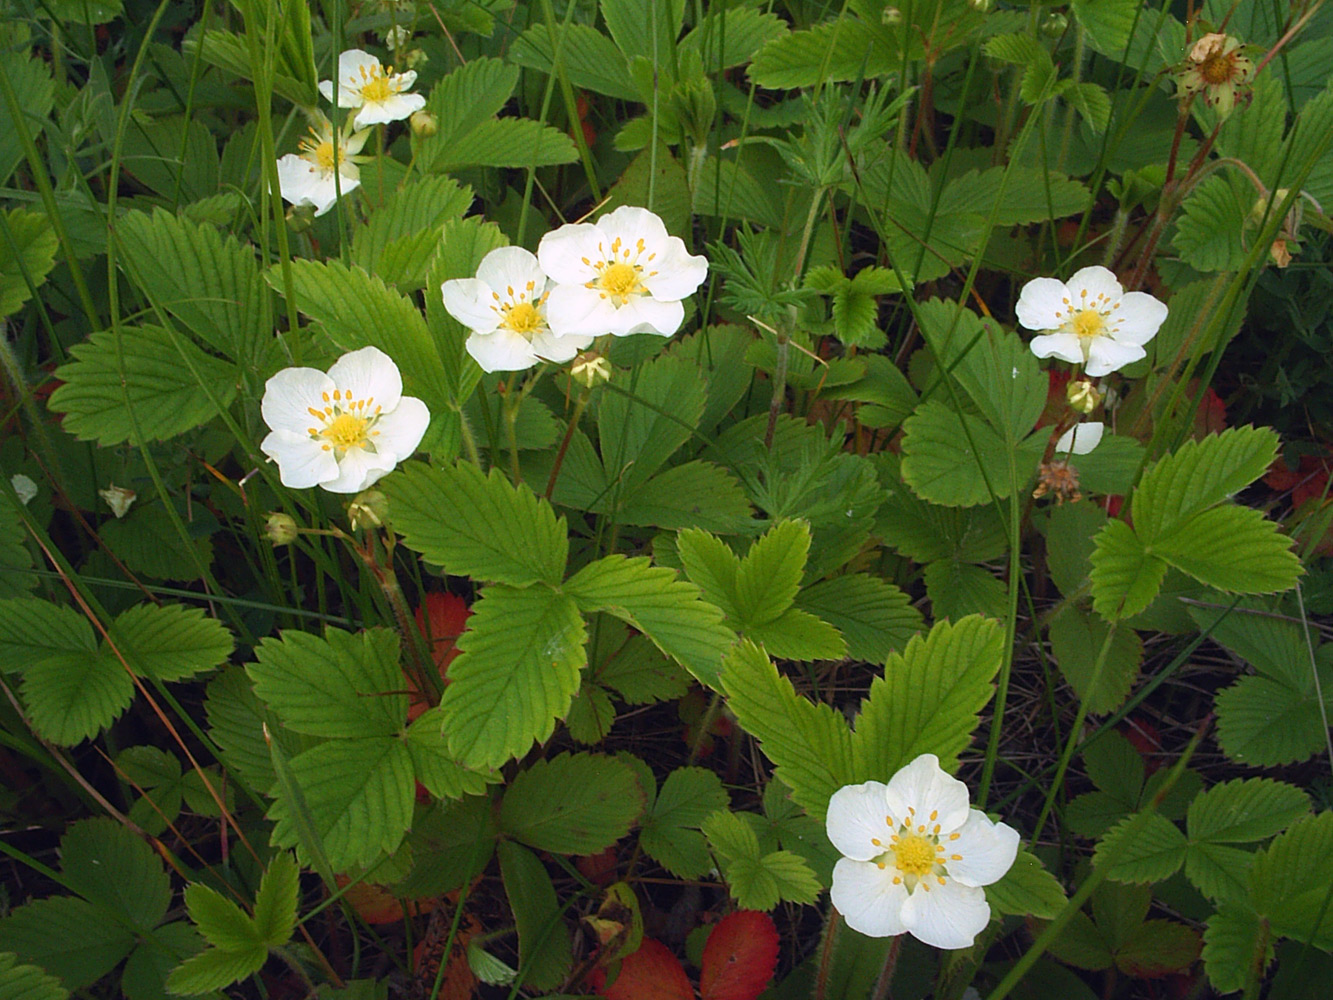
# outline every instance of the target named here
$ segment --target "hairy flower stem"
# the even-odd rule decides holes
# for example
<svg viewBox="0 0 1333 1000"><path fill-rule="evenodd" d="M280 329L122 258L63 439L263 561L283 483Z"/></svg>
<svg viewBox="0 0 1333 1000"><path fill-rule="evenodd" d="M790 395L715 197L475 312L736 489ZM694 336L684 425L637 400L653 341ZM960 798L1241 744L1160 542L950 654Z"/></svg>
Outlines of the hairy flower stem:
<svg viewBox="0 0 1333 1000"><path fill-rule="evenodd" d="M887 951L882 968L870 996L870 1000L890 1000L890 989L902 943L902 935L896 935L892 940Z"/></svg>
<svg viewBox="0 0 1333 1000"><path fill-rule="evenodd" d="M812 995L813 1000L827 1000L827 991L832 962L832 958L838 931L843 919L836 909L830 905L820 955L818 969Z"/></svg>
<svg viewBox="0 0 1333 1000"><path fill-rule="evenodd" d="M402 590L392 569L392 535L386 544L387 566L382 566L376 558L375 535L362 547L349 536L339 532L350 543L352 549L375 578L393 615L395 623L408 658L408 668L420 692L434 704L438 702L442 687L438 673L431 669L432 664L424 648L424 642L409 610Z"/></svg>
<svg viewBox="0 0 1333 1000"><path fill-rule="evenodd" d="M590 391L584 391L577 397L564 435L557 451L547 483L543 496L548 500L551 499L566 453L574 432L591 396Z"/></svg>

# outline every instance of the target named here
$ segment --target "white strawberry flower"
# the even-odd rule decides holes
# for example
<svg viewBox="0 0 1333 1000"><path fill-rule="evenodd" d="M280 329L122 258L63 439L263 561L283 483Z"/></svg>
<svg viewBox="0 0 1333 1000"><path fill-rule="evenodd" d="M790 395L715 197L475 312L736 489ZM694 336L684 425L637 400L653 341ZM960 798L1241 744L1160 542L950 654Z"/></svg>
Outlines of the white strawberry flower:
<svg viewBox="0 0 1333 1000"><path fill-rule="evenodd" d="M658 215L639 207L621 206L594 223L567 224L543 236L536 253L542 269L556 285L550 291L547 307L552 331L558 336L651 333L671 337L685 318L682 300L695 291L707 275L707 259L689 254L682 240L669 234Z"/></svg>
<svg viewBox="0 0 1333 1000"><path fill-rule="evenodd" d="M317 217L327 212L336 202L339 190L345 195L359 186L359 169L353 157L361 151L369 134L366 130L338 135L336 157L334 131L330 122L320 114L311 126L309 135L300 141L300 154L286 154L277 161L277 174L282 197L294 205L311 204Z"/></svg>
<svg viewBox="0 0 1333 1000"><path fill-rule="evenodd" d="M1093 451L1104 437L1105 423L1093 421L1085 421L1070 428L1061 435L1055 445L1055 453L1062 454L1082 455Z"/></svg>
<svg viewBox="0 0 1333 1000"><path fill-rule="evenodd" d="M360 49L352 49L340 54L337 74L338 94L336 104L338 108L357 109L352 126L359 128L405 119L426 105L426 99L420 95L403 93L414 84L417 74L411 70L395 74L392 66L385 68L376 57ZM319 83L319 90L326 99L334 101L333 81L326 80Z"/></svg>
<svg viewBox="0 0 1333 1000"><path fill-rule="evenodd" d="M1099 266L1080 268L1066 283L1052 278L1036 278L1024 285L1014 311L1020 324L1027 329L1046 332L1034 338L1029 346L1038 358L1054 357L1076 364L1085 364L1085 374L1096 377L1106 375L1147 356L1143 346L1154 337L1168 314L1167 306L1146 292L1126 292L1110 270Z"/></svg>
<svg viewBox="0 0 1333 1000"><path fill-rule="evenodd" d="M502 247L488 253L481 262L475 278L452 279L443 283L441 289L446 310L471 330L464 347L484 371L517 371L529 368L541 361L563 362L571 359L591 344L593 336L558 335L550 328L548 303L548 279L532 253L520 247Z"/></svg>
<svg viewBox="0 0 1333 1000"><path fill-rule="evenodd" d="M881 937L909 933L926 944L943 949L968 948L990 919L990 910L982 887L998 881L1012 866L1018 850L1020 835L1006 824L993 822L979 810L970 808L967 786L943 772L935 755L925 753L897 772L887 784L872 781L840 788L829 800L825 827L831 843L845 856L834 866L831 899L850 927L868 936Z"/></svg>
<svg viewBox="0 0 1333 1000"><path fill-rule="evenodd" d="M278 464L281 482L290 489L318 486L335 493L356 493L370 486L416 450L429 424L430 412L420 399L403 396L399 369L385 353L372 345L343 355L326 373L307 367L286 368L268 379L260 409L271 432L260 445L262 451Z"/></svg>

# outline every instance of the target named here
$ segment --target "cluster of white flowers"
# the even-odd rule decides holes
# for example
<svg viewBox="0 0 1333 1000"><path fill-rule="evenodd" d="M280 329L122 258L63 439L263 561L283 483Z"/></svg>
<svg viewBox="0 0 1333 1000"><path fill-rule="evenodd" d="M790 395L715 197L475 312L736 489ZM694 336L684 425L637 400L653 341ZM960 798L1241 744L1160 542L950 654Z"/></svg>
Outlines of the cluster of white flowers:
<svg viewBox="0 0 1333 1000"><path fill-rule="evenodd" d="M991 919L983 887L1001 879L1016 859L1020 835L1005 823L996 823L970 805L966 785L943 771L935 754L923 754L897 772L887 784L875 781L840 788L829 800L826 818L827 836L843 857L834 866L831 899L850 927L868 936L883 937L909 933L926 944L943 949L967 948Z"/></svg>
<svg viewBox="0 0 1333 1000"><path fill-rule="evenodd" d="M393 73L393 67L384 67L376 57L358 49L342 52L339 58L336 107L353 111L343 131L336 134L332 123L320 112L311 112L310 135L300 141L299 153L284 155L277 163L279 187L283 198L294 205L310 205L317 217L333 207L340 191L344 195L360 186L359 155L369 135L368 126L405 119L425 106L425 97L405 92L415 83L416 72ZM334 101L334 81L326 80L319 83L319 90L327 100Z"/></svg>
<svg viewBox="0 0 1333 1000"><path fill-rule="evenodd" d="M543 361L565 362L590 345L596 336L650 333L671 337L684 319L683 300L700 286L708 271L706 258L689 254L682 240L669 234L660 217L641 207L621 206L594 223L567 224L543 236L536 255L516 246L494 250L482 260L475 278L449 280L441 286L445 308L470 330L465 348L485 371L519 371Z"/></svg>

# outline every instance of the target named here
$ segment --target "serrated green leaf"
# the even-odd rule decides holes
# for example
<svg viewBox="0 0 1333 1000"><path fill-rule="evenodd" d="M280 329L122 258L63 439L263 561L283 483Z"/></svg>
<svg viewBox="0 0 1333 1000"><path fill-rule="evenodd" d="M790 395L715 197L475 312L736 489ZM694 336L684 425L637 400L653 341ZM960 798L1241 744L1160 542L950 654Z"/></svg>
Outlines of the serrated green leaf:
<svg viewBox="0 0 1333 1000"><path fill-rule="evenodd" d="M691 210L691 194L686 169L664 144L660 143L655 156L650 146L639 152L608 192L604 203L597 215L597 219L623 205L640 206L649 203L650 193L654 213L661 218L669 233L689 237ZM623 131L616 139L618 148L627 148L622 145Z"/></svg>
<svg viewBox="0 0 1333 1000"><path fill-rule="evenodd" d="M637 369L637 380L628 394L604 394L598 413L598 439L604 464L610 478L618 483L612 495L629 497L688 440L701 417L706 400L706 386L697 364L679 355L662 355Z"/></svg>
<svg viewBox="0 0 1333 1000"><path fill-rule="evenodd" d="M169 992L178 995L196 995L210 993L230 985L259 971L267 960L268 951L260 945L254 945L246 949L234 951L210 948L188 959L175 969L167 978L166 987Z"/></svg>
<svg viewBox="0 0 1333 1000"><path fill-rule="evenodd" d="M769 42L785 36L788 31L787 23L775 14L744 7L734 7L726 9L714 9L705 14L696 26L681 39L680 46L681 51L689 49L700 53L702 62L707 71L738 66L751 60L760 48Z"/></svg>
<svg viewBox="0 0 1333 1000"><path fill-rule="evenodd" d="M1102 135L1108 126L1112 107L1111 100L1105 89L1098 84L1088 81L1071 84L1062 90L1061 94L1079 113L1095 135Z"/></svg>
<svg viewBox="0 0 1333 1000"><path fill-rule="evenodd" d="M1019 482L1011 483L1006 447L1001 436L979 417L957 413L942 401L932 399L922 403L904 423L903 457L901 467L904 480L922 499L947 506L968 507L1007 497L1024 483L1035 467L1046 442L1034 436L1021 443L1015 459L1015 469Z"/></svg>
<svg viewBox="0 0 1333 1000"><path fill-rule="evenodd" d="M1063 886L1042 865L1036 856L1025 850L1019 852L1013 865L1000 880L985 887L986 898L994 912L1006 915L1030 916L1040 919L1053 919L1065 905L1067 898Z"/></svg>
<svg viewBox="0 0 1333 1000"><path fill-rule="evenodd" d="M906 593L876 576L857 573L833 578L803 589L796 597L796 606L836 627L846 641L849 655L855 659L877 664L883 663L893 651L902 649L911 637L924 629L924 621Z"/></svg>
<svg viewBox="0 0 1333 1000"><path fill-rule="evenodd" d="M776 619L744 630L746 636L762 644L769 654L781 659L806 661L843 659L847 654L847 644L837 629L814 615L796 608L789 608Z"/></svg>
<svg viewBox="0 0 1333 1000"><path fill-rule="evenodd" d="M181 605L157 605L144 603L121 613L114 622L110 634L117 647L135 672L164 681L179 681L217 667L226 661L233 649L233 638L220 620L207 617L202 608L187 608Z"/></svg>
<svg viewBox="0 0 1333 1000"><path fill-rule="evenodd" d="M235 902L203 883L192 883L185 889L184 898L191 919L210 944L222 950L241 952L256 947L264 947L254 922Z"/></svg>
<svg viewBox="0 0 1333 1000"><path fill-rule="evenodd" d="M890 72L898 65L900 54L888 35L867 30L865 23L855 18L845 17L806 30L796 31L774 39L761 48L748 69L748 74L754 83L766 89L781 90L810 86L824 82L844 82L860 79L870 79Z"/></svg>
<svg viewBox="0 0 1333 1000"><path fill-rule="evenodd" d="M485 588L457 645L461 655L450 665L450 682L441 701L449 746L459 762L470 767L496 767L526 752L534 741L542 742L552 734L556 720L568 710L585 661L585 626L574 598L541 585L522 590L498 584Z"/></svg>
<svg viewBox="0 0 1333 1000"><path fill-rule="evenodd" d="M1083 758L1089 777L1099 789L1111 795L1126 806L1126 811L1131 811L1138 807L1143 790L1146 769L1143 757L1128 739L1118 731L1113 730L1105 733L1094 743L1083 750Z"/></svg>
<svg viewBox="0 0 1333 1000"><path fill-rule="evenodd" d="M785 899L794 902L813 902L820 890L820 885L804 859L789 851L763 852L754 830L739 816L724 809L713 813L701 824L702 830L714 852L718 857L731 893L741 907L748 909L769 910Z"/></svg>
<svg viewBox="0 0 1333 1000"><path fill-rule="evenodd" d="M15 671L38 664L48 659L85 658L97 651L97 642L91 626L83 615L71 608L62 607L41 599L21 597L0 599L0 673Z"/></svg>
<svg viewBox="0 0 1333 1000"><path fill-rule="evenodd" d="M1005 228L1075 215L1084 212L1091 202L1091 194L1085 184L1059 173L1016 165L968 172L948 182L941 191L937 211L949 213L975 212L982 205L988 218L993 206L995 226Z"/></svg>
<svg viewBox="0 0 1333 1000"><path fill-rule="evenodd" d="M119 343L114 332L100 332L70 349L75 360L58 368L55 376L64 382L51 395L48 406L55 412L65 414L63 426L81 440L93 440L106 447L136 440L136 432L146 440L165 440L204 424L219 414L211 399L226 407L237 395L235 367L207 354L183 338L174 339L163 329L153 326L122 329Z"/></svg>
<svg viewBox="0 0 1333 1000"><path fill-rule="evenodd" d="M692 582L700 588L705 598L720 609L734 622L740 618L739 599L736 590L736 579L740 566L740 559L726 543L705 531L695 528L688 528L677 533L676 547L682 566Z"/></svg>
<svg viewBox="0 0 1333 1000"><path fill-rule="evenodd" d="M816 704L797 694L789 680L779 675L771 660L751 641L743 641L726 657L721 680L730 707L745 730L758 739L765 754L777 767L776 775L792 789L792 798L813 816L823 818L828 799L837 788L852 781L852 737L842 716L826 704Z"/></svg>
<svg viewBox="0 0 1333 1000"><path fill-rule="evenodd" d="M411 823L414 800L414 770L411 756L403 741L389 736L331 740L317 745L293 758L289 763L292 780L299 788L330 866L336 871L368 867L383 853L395 852ZM269 815L278 821L272 840L281 846L295 846L297 840L291 805L284 794L279 796Z"/></svg>
<svg viewBox="0 0 1333 1000"><path fill-rule="evenodd" d="M1116 968L1130 976L1148 978L1188 969L1198 958L1201 944L1198 932L1178 921L1154 919L1145 921L1133 930L1120 944L1116 952Z"/></svg>
<svg viewBox="0 0 1333 1000"><path fill-rule="evenodd" d="M54 264L59 242L45 214L16 208L5 213L5 226L0 228L0 317L6 317L18 311L31 297L35 289L41 286Z"/></svg>
<svg viewBox="0 0 1333 1000"><path fill-rule="evenodd" d="M622 503L616 512L617 522L634 526L649 526L672 530L694 527L723 534L745 533L753 522L751 507L739 482L728 470L708 462L696 460L662 470L644 483Z"/></svg>
<svg viewBox="0 0 1333 1000"><path fill-rule="evenodd" d="M700 599L699 588L688 581L677 579L675 570L651 566L647 558L628 559L616 554L591 563L567 580L562 589L573 598L584 613L606 612L641 631L657 648L681 664L700 682L716 689L723 657L735 641L735 634L722 623L723 611Z"/></svg>
<svg viewBox="0 0 1333 1000"><path fill-rule="evenodd" d="M1048 633L1054 657L1063 675L1090 713L1102 714L1114 711L1124 703L1138 675L1143 656L1142 644L1136 632L1129 628L1120 628L1110 637L1110 626L1098 617L1088 614L1073 604L1067 604L1050 620ZM1110 643L1103 660L1096 684L1092 683L1097 661L1108 638Z"/></svg>
<svg viewBox="0 0 1333 1000"><path fill-rule="evenodd" d="M150 215L132 211L115 221L123 260L141 288L145 289L153 301L175 317L205 343L236 360L254 364L263 354L273 333L264 327L266 291L252 249L221 233L214 226L195 224L158 208Z"/></svg>
<svg viewBox="0 0 1333 1000"><path fill-rule="evenodd" d="M264 737L264 729L287 757L293 756L310 745L310 738L302 736L279 722L277 715L265 706L256 696L244 667L236 666L226 670L208 684L205 709L210 735L221 751L224 762L253 788L270 789L275 781L269 749Z"/></svg>
<svg viewBox="0 0 1333 1000"><path fill-rule="evenodd" d="M268 948L279 948L287 943L295 927L299 895L299 881L300 869L295 860L284 851L274 856L262 878L255 902L253 924L260 941Z"/></svg>
<svg viewBox="0 0 1333 1000"><path fill-rule="evenodd" d="M0 953L0 1000L65 1000L70 994L61 985L59 979L48 975L41 969L33 965L19 964L16 956L10 953Z"/></svg>
<svg viewBox="0 0 1333 1000"><path fill-rule="evenodd" d="M1326 744L1326 729L1318 698L1268 677L1246 676L1219 693L1214 701L1218 719L1218 741L1224 753L1231 759L1249 766L1278 766L1304 760L1323 750ZM1333 679L1333 671L1323 669L1326 704L1333 702L1328 685Z"/></svg>
<svg viewBox="0 0 1333 1000"><path fill-rule="evenodd" d="M142 933L148 933L164 918L171 899L170 882L159 858L148 844L119 823L106 818L94 818L72 824L61 839L61 864L66 886L86 899L134 925Z"/></svg>
<svg viewBox="0 0 1333 1000"><path fill-rule="evenodd" d="M535 849L564 854L596 854L624 836L644 808L644 793L631 769L621 761L601 754L562 754L550 760L538 761L515 777L507 789L500 810L498 821L500 831Z"/></svg>
<svg viewBox="0 0 1333 1000"><path fill-rule="evenodd" d="M478 795L483 793L488 783L499 778L492 773L469 770L454 760L443 732L443 714L438 706L423 713L409 725L406 735L406 744L412 759L417 780L435 797L457 799L467 795Z"/></svg>
<svg viewBox="0 0 1333 1000"><path fill-rule="evenodd" d="M1244 902L1248 896L1248 874L1254 859L1254 852L1214 843L1191 843L1185 858L1185 873L1188 880L1206 896L1215 902L1235 901Z"/></svg>
<svg viewBox="0 0 1333 1000"><path fill-rule="evenodd" d="M402 731L408 709L403 677L398 666L399 642L396 633L386 629L374 629L355 634L329 627L322 638L288 629L279 639L267 638L256 648L257 662L246 666L259 697L294 731L314 736L349 737L390 736Z"/></svg>
<svg viewBox="0 0 1333 1000"><path fill-rule="evenodd" d="M69 990L79 990L92 985L113 969L130 951L135 943L135 936L120 924L108 920L104 912L86 901L70 896L56 896L37 900L18 907L0 921L0 941L20 958L57 975Z"/></svg>
<svg viewBox="0 0 1333 1000"><path fill-rule="evenodd" d="M1045 51L1037 38L1025 33L1010 33L991 36L982 45L983 52L991 58L1011 65L1026 66L1039 62L1044 55L1049 61L1049 55Z"/></svg>
<svg viewBox="0 0 1333 1000"><path fill-rule="evenodd" d="M474 196L471 187L459 184L452 177L437 176L424 178L400 187L354 232L350 262L404 290L425 286L430 265L439 249L445 222L463 217Z"/></svg>
<svg viewBox="0 0 1333 1000"><path fill-rule="evenodd" d="M561 67L572 86L624 100L639 102L640 95L629 75L624 55L609 38L590 26L576 23L553 25L541 24L530 27L509 48L508 59L518 65L550 74L553 66L552 36L559 47Z"/></svg>
<svg viewBox="0 0 1333 1000"><path fill-rule="evenodd" d="M1243 903L1224 904L1207 919L1202 954L1205 971L1212 986L1221 993L1241 991L1249 981L1259 982L1272 959L1274 940L1261 918Z"/></svg>
<svg viewBox="0 0 1333 1000"><path fill-rule="evenodd" d="M1105 619L1113 621L1130 617L1144 610L1158 594L1168 567L1165 561L1146 551L1136 532L1124 521L1115 520L1107 522L1095 537L1090 576L1094 610Z"/></svg>
<svg viewBox="0 0 1333 1000"><path fill-rule="evenodd" d="M134 696L134 682L124 667L110 655L100 652L95 654L52 656L30 665L24 672L22 692L30 721L42 736L58 745L71 746L94 736L113 721L128 707Z"/></svg>
<svg viewBox="0 0 1333 1000"><path fill-rule="evenodd" d="M526 987L537 990L550 989L563 980L572 963L568 931L561 919L561 910L550 878L543 865L531 851L511 841L500 840L497 849L502 877L518 929L520 964Z"/></svg>
<svg viewBox="0 0 1333 1000"><path fill-rule="evenodd" d="M9 76L16 98L16 107L21 109L26 127L34 142L39 142L54 102L54 83L49 65L43 58L20 47L5 52L3 56L3 69ZM8 101L0 101L0 184L8 182L13 172L25 158L24 146L20 138L19 127L10 113Z"/></svg>
<svg viewBox="0 0 1333 1000"><path fill-rule="evenodd" d="M643 850L678 877L685 879L699 878L709 870L711 863L700 827L712 812L725 809L728 804L728 796L718 776L712 772L699 767L684 767L674 770L665 780L640 828L639 843Z"/></svg>
<svg viewBox="0 0 1333 1000"><path fill-rule="evenodd" d="M488 476L472 463L462 462L441 469L413 463L381 482L392 508L395 528L400 531L406 544L451 573L520 587L539 582L557 585L563 576L568 548L565 520L557 517L549 503L536 497L526 485L514 486L494 468ZM450 511L449 517L440 517L440 511Z"/></svg>
<svg viewBox="0 0 1333 1000"><path fill-rule="evenodd" d="M167 993L165 984L169 975L181 961L201 952L205 946L203 939L186 921L177 921L158 928L148 937L141 941L126 963L121 977L120 988L126 1000L160 1000Z"/></svg>
<svg viewBox="0 0 1333 1000"><path fill-rule="evenodd" d="M611 731L616 715L615 709L608 691L597 684L585 679L576 693L564 721L571 737L577 742L584 745L593 745L601 743Z"/></svg>
<svg viewBox="0 0 1333 1000"><path fill-rule="evenodd" d="M1199 513L1220 503L1263 475L1276 457L1278 437L1271 429L1248 426L1229 430L1197 440L1189 440L1174 453L1153 464L1144 474L1131 502L1135 531L1149 544Z"/></svg>
<svg viewBox="0 0 1333 1000"><path fill-rule="evenodd" d="M1184 860L1189 842L1174 824L1155 813L1130 839L1126 834L1131 824L1135 822L1137 817L1128 817L1109 832L1099 844L1094 855L1094 864L1107 870L1107 877L1114 881L1140 884L1163 881L1177 870Z"/></svg>
<svg viewBox="0 0 1333 1000"><path fill-rule="evenodd" d="M1244 265L1248 248L1237 235L1244 232L1253 200L1245 200L1241 193L1245 189L1224 175L1208 178L1194 188L1184 202L1172 242L1184 262L1199 273L1239 271Z"/></svg>
<svg viewBox="0 0 1333 1000"><path fill-rule="evenodd" d="M1265 839L1280 832L1310 809L1308 795L1298 787L1274 780L1261 778L1245 779L1238 778L1214 786L1193 800L1188 809L1187 832L1191 842L1224 843L1245 843Z"/></svg>
<svg viewBox="0 0 1333 1000"><path fill-rule="evenodd" d="M1277 524L1265 518L1261 512L1244 506L1229 504L1198 513L1153 542L1151 551L1171 565L1208 586L1229 593L1262 594L1284 591L1294 587L1302 572L1300 561L1291 549L1292 540L1279 532Z"/></svg>
<svg viewBox="0 0 1333 1000"><path fill-rule="evenodd" d="M922 575L933 618L938 621L947 619L956 620L975 614L998 619L1004 619L1008 606L1007 589L988 568L953 559L930 562L924 567Z"/></svg>
<svg viewBox="0 0 1333 1000"><path fill-rule="evenodd" d="M737 624L741 629L774 621L791 606L799 589L809 551L811 539L809 524L803 521L793 520L779 523L754 542L739 564L735 580Z"/></svg>
<svg viewBox="0 0 1333 1000"><path fill-rule="evenodd" d="M642 635L630 636L627 628L619 621L603 616L590 631L596 637L594 663L594 674L596 681L616 691L623 700L632 705L645 704L681 697L688 687L688 676Z"/></svg>
<svg viewBox="0 0 1333 1000"><path fill-rule="evenodd" d="M732 861L745 858L757 859L762 852L755 830L738 815L722 807L701 820L700 827L713 851L723 860Z"/></svg>
<svg viewBox="0 0 1333 1000"><path fill-rule="evenodd" d="M1296 690L1313 692L1315 685L1305 631L1301 624L1272 613L1264 604L1253 601L1240 601L1235 608L1190 608L1190 616L1200 631L1206 631L1210 639L1249 663L1260 673Z"/></svg>
<svg viewBox="0 0 1333 1000"><path fill-rule="evenodd" d="M889 656L883 676L875 679L857 717L851 742L855 771L843 784L867 780L883 780L924 752L936 753L944 770L952 771L962 750L966 748L979 721L977 714L993 695L992 681L1000 666L1002 637L997 622L971 615L955 624L938 622L926 636L913 637L902 652Z"/></svg>
<svg viewBox="0 0 1333 1000"><path fill-rule="evenodd" d="M199 578L202 566L207 567L212 559L212 541L207 535L185 538L179 533L163 502L139 503L125 516L105 523L98 528L101 541L128 567L144 575L161 579L194 580Z"/></svg>
<svg viewBox="0 0 1333 1000"><path fill-rule="evenodd" d="M1098 927L1086 913L1079 911L1073 914L1055 939L1050 942L1049 952L1061 961L1079 968L1094 971L1109 969L1114 963L1114 957L1110 947Z"/></svg>
<svg viewBox="0 0 1333 1000"><path fill-rule="evenodd" d="M1124 56L1136 27L1138 32L1146 32L1150 30L1152 11L1135 0L1073 0L1071 7L1076 17L1088 35L1089 42L1096 52L1114 59L1120 59Z"/></svg>
<svg viewBox="0 0 1333 1000"><path fill-rule="evenodd" d="M1265 916L1274 933L1308 942L1324 950L1333 949L1333 907L1329 906L1330 888L1333 884L1333 812L1324 812L1302 819L1272 841L1267 849L1259 852L1250 873L1251 902Z"/></svg>
<svg viewBox="0 0 1333 1000"><path fill-rule="evenodd" d="M928 503L920 499L903 484L895 458L881 453L876 459L885 499L875 524L876 533L898 552L918 562L927 563L943 559L965 561L990 561L1000 558L1007 550L1007 534L992 505L962 509Z"/></svg>

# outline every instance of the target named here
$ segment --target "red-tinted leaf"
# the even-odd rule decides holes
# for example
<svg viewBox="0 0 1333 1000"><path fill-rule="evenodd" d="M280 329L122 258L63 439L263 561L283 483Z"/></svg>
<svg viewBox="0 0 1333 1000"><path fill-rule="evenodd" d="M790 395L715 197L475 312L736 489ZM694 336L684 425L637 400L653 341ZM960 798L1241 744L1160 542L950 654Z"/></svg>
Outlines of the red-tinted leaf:
<svg viewBox="0 0 1333 1000"><path fill-rule="evenodd" d="M716 925L709 937L704 950L699 990L704 1000L755 1000L770 981L778 958L779 938L775 925L766 912L740 910L727 916Z"/></svg>
<svg viewBox="0 0 1333 1000"><path fill-rule="evenodd" d="M612 985L600 987L600 994L612 1000L694 1000L694 992L681 964L666 946L655 940L645 938L637 951L623 960L620 973Z"/></svg>
<svg viewBox="0 0 1333 1000"><path fill-rule="evenodd" d="M427 642L443 683L448 684L447 670L450 664L457 656L456 640L467 627L466 621L472 612L462 599L452 594L433 592L425 595L424 605L414 611L416 625ZM426 711L430 704L421 694L410 673L406 678L406 686L410 693L408 718L411 722Z"/></svg>

